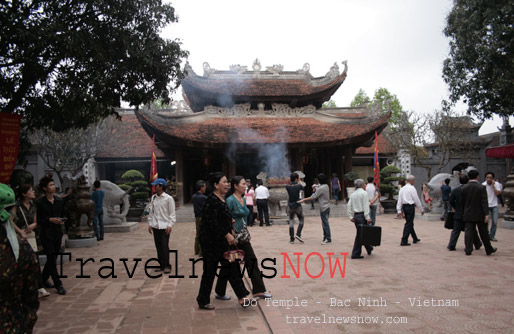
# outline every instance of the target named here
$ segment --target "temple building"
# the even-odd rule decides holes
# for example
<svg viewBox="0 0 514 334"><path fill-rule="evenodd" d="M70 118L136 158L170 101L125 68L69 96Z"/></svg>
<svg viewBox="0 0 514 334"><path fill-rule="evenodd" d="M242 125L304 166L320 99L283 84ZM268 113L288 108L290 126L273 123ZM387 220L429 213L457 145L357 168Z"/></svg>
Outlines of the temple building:
<svg viewBox="0 0 514 334"><path fill-rule="evenodd" d="M282 65L274 65L263 69L256 59L250 71L246 66L234 65L225 71L217 71L204 62L203 75L199 75L186 63L187 76L182 80L183 95L187 105L172 109L156 109L150 106L135 111L136 116L150 137L155 136L156 144L168 160L174 162L180 204L188 202L193 193L196 180L206 178L211 171L223 171L227 176L242 175L255 181L259 174L264 173L268 178L281 179L288 178L291 171L300 170L306 174L305 182L310 183L318 172L323 172L328 176L336 172L339 178L352 169L352 158L360 146L370 147L373 142L376 133L380 133L387 125L391 114L365 107L353 108L322 108L323 103L327 102L343 83L347 76L347 65L344 61L342 73L336 62L323 77L312 77L309 64L296 71L284 71Z"/></svg>

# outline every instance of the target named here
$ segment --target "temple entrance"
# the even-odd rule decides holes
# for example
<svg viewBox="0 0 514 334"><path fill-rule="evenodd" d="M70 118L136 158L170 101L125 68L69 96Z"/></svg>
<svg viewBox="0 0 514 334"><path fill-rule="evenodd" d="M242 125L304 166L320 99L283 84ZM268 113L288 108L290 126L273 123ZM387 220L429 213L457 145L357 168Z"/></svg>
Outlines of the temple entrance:
<svg viewBox="0 0 514 334"><path fill-rule="evenodd" d="M256 184L257 180L257 175L264 170L264 166L263 162L258 159L257 153L253 152L248 153L237 153L235 162L236 166L236 175L240 175L247 179L252 179L252 184Z"/></svg>

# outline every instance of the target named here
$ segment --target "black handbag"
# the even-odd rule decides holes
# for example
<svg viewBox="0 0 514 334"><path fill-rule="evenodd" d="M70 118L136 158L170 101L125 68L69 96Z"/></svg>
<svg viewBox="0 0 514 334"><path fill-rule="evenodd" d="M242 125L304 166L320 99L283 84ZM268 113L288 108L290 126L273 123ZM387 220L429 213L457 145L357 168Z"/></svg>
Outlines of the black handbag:
<svg viewBox="0 0 514 334"><path fill-rule="evenodd" d="M448 212L446 216L446 217L445 221L444 226L446 229L450 229L453 230L454 228L454 212Z"/></svg>

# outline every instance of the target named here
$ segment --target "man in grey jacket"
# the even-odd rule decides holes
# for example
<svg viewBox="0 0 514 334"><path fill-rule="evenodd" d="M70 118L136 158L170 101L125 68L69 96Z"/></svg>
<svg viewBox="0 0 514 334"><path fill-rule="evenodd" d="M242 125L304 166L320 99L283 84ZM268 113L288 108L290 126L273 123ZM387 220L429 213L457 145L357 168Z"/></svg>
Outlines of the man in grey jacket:
<svg viewBox="0 0 514 334"><path fill-rule="evenodd" d="M317 188L316 192L309 197L298 201L298 203L304 203L302 202L318 199L319 204L320 208L320 214L322 223L323 233L323 240L321 243L322 245L331 244L331 235L329 222L330 208L330 203L329 205L330 197L330 189L327 182L327 177L322 173L318 174L318 179L321 185Z"/></svg>

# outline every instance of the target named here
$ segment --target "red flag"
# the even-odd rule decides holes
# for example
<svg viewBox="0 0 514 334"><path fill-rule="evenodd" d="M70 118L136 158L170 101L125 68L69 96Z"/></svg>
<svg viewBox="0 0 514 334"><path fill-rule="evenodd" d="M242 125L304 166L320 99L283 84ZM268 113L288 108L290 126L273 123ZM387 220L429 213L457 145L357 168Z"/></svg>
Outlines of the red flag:
<svg viewBox="0 0 514 334"><path fill-rule="evenodd" d="M375 141L374 160L374 182L379 191L380 188L380 169L378 151L378 138L376 130L375 133Z"/></svg>
<svg viewBox="0 0 514 334"><path fill-rule="evenodd" d="M150 182L153 183L158 177L157 165L155 151L155 135L153 135L152 155L151 163L150 176ZM152 196L155 192L155 186L152 186Z"/></svg>

